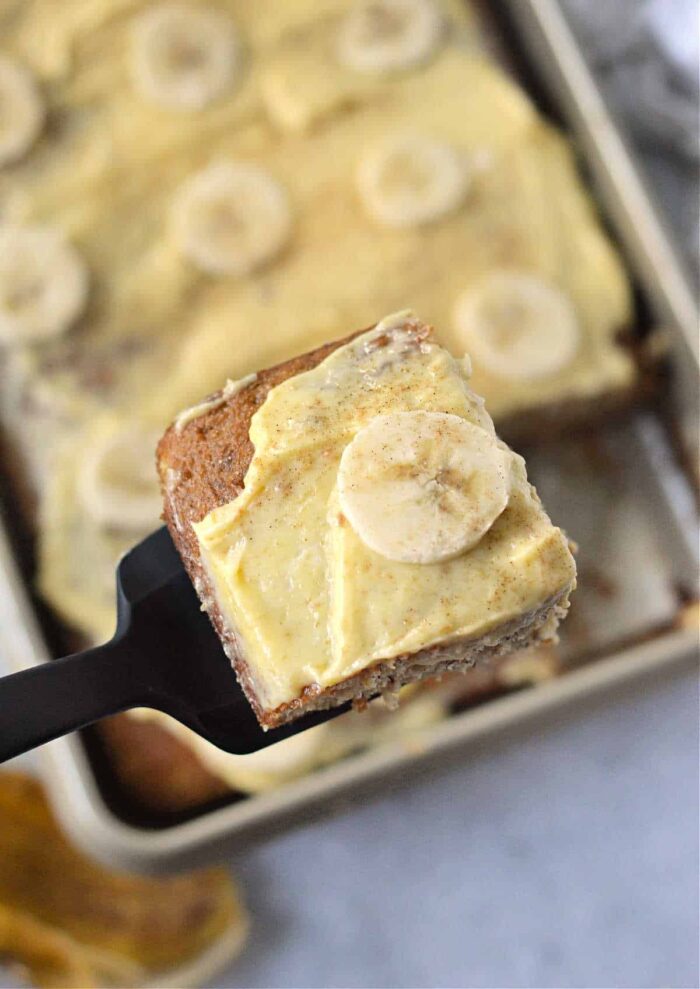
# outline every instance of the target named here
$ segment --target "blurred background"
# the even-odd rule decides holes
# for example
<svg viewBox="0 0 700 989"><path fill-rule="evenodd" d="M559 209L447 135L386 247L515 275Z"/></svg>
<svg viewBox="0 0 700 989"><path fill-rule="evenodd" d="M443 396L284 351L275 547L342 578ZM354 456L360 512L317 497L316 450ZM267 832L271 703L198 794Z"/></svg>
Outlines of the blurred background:
<svg viewBox="0 0 700 989"><path fill-rule="evenodd" d="M698 637L694 455L683 443L696 420L697 370L683 350L683 315L658 301L675 278L699 290L697 0L562 0L558 3L657 206L678 261L645 242L654 263L646 270L574 127L575 111L560 108L543 48L534 56L509 3L424 0L244 2L240 0L0 0L0 418L2 422L2 518L16 563L0 624L0 673L31 661L10 625L17 586L26 589L37 624L36 653L62 654L111 635L113 566L122 552L157 525L161 502L151 465L154 441L177 412L223 384L409 305L434 323L454 352L472 352L475 381L503 434L522 451L550 514L579 544L580 587L559 646L516 655L494 667L412 691L395 713L378 703L247 759L222 754L153 711L122 715L84 733L71 753L23 758L0 774L0 986L604 987L698 985L698 704L696 671L686 662L646 661L646 655L686 655ZM503 704L597 672L610 660L635 664L642 674L490 733L469 747L443 742L510 709ZM485 299L496 283L517 296L496 330L516 332L524 366L514 372L484 327L460 318L463 299ZM550 367L552 312L516 294L523 275L571 309L574 356ZM176 870L166 857L168 835L218 817L228 842L193 841ZM128 861L119 829L154 837L152 860ZM353 791L329 794L342 774L357 774ZM76 826L84 799L96 810L90 828ZM287 801L302 805L301 823L287 827ZM321 800L305 803L308 782L320 781ZM252 814L245 837L235 822ZM420 761L439 741L445 752Z"/></svg>

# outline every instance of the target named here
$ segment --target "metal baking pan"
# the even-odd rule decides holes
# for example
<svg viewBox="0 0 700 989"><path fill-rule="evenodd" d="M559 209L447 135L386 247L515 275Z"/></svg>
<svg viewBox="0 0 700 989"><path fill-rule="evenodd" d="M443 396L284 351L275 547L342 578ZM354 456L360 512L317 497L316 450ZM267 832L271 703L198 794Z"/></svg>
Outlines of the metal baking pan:
<svg viewBox="0 0 700 989"><path fill-rule="evenodd" d="M63 738L42 747L46 779L61 821L79 842L112 863L147 868L191 864L211 855L224 844L256 838L343 800L354 788L366 788L443 758L447 751L612 686L628 678L694 660L698 647L698 631L677 626L680 600L698 595L697 528L693 462L698 440L698 312L691 290L629 153L608 112L556 0L503 0L496 10L499 41L545 109L557 117L574 140L605 217L623 253L638 288L641 310L651 325L662 325L667 332L672 384L661 408L646 408L589 435L526 452L532 475L552 516L580 542L581 586L563 636L564 673L557 679L456 714L410 738L344 760L271 792L240 799L162 828L138 826L119 817L107 804L80 734ZM0 526L0 653L18 666L49 661L51 651L6 534Z"/></svg>

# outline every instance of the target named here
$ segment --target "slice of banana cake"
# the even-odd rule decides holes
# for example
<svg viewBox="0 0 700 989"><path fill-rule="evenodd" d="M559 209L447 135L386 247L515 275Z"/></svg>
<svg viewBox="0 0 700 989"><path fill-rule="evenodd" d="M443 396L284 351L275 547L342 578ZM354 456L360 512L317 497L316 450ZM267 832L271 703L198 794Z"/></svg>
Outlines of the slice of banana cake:
<svg viewBox="0 0 700 989"><path fill-rule="evenodd" d="M482 400L468 388L469 367L435 343L432 329L408 311L388 317L372 328L236 382L179 416L159 442L158 461L167 523L187 569L262 726L275 727L308 712L397 690L403 684L471 665L554 636L575 585L575 566L565 534L551 523L527 477L524 461L498 438Z"/></svg>

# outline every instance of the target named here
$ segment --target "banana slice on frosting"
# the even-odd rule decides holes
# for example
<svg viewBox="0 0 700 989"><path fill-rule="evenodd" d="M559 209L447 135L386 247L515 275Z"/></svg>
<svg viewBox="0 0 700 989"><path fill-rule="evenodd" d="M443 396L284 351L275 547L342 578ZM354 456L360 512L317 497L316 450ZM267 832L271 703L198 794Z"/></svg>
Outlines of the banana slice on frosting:
<svg viewBox="0 0 700 989"><path fill-rule="evenodd" d="M158 526L162 505L155 465L155 450L159 433L133 426L128 426L115 431L98 432L85 449L78 469L77 494L84 509L96 523L107 528L138 534L147 533Z"/></svg>
<svg viewBox="0 0 700 989"><path fill-rule="evenodd" d="M342 65L357 72L381 74L412 67L428 60L440 46L444 31L444 25L440 10L432 0L370 0L357 3L345 17L340 27L337 44L337 56Z"/></svg>
<svg viewBox="0 0 700 989"><path fill-rule="evenodd" d="M219 11L176 2L166 2L152 8L136 19L133 26L130 67L133 85L142 97L155 105L171 110L188 111L200 110L230 92L240 73L241 48L236 30L231 20Z"/></svg>
<svg viewBox="0 0 700 989"><path fill-rule="evenodd" d="M279 254L289 239L292 225L292 216L288 198L284 189L268 172L253 164L242 162L216 162L191 177L177 195L174 208L175 235L182 253L203 271L210 274L243 276L266 264Z"/></svg>
<svg viewBox="0 0 700 989"><path fill-rule="evenodd" d="M522 380L542 378L554 374L567 366L575 357L580 341L580 329L573 305L567 296L553 284L529 272L505 271L492 272L458 299L455 308L455 326L463 341L465 350L487 370L505 378Z"/></svg>
<svg viewBox="0 0 700 989"><path fill-rule="evenodd" d="M0 344L19 345L42 341L58 336L69 328L81 314L87 301L89 282L86 266L74 247L55 228L40 226L0 226Z"/></svg>
<svg viewBox="0 0 700 989"><path fill-rule="evenodd" d="M463 203L469 188L472 170L467 160L449 144L419 135L400 135L384 142L366 154L360 163L357 175L358 192L368 214L381 225L398 228L428 224L458 209Z"/></svg>
<svg viewBox="0 0 700 989"><path fill-rule="evenodd" d="M378 415L357 433L341 456L337 482L340 507L356 534L369 548L391 560L408 563L433 563L453 558L477 544L508 505L510 490L510 455L489 432L451 413L415 411Z"/></svg>
<svg viewBox="0 0 700 989"><path fill-rule="evenodd" d="M60 444L54 452L42 494L40 509L38 585L43 596L64 620L82 631L92 642L105 641L113 634L115 620L115 568L121 556L141 538L157 528L162 505L158 495L155 462L156 433L149 423L128 418L122 412L110 411L101 414Z"/></svg>
<svg viewBox="0 0 700 989"><path fill-rule="evenodd" d="M37 86L29 71L21 65L8 57L0 55L0 167L13 163L23 157L35 142L43 127L45 116L45 108Z"/></svg>

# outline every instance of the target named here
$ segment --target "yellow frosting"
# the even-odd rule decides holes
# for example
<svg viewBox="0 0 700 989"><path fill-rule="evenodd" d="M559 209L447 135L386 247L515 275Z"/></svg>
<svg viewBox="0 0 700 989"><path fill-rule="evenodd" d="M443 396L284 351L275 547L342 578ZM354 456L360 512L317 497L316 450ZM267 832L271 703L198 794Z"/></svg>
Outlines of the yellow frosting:
<svg viewBox="0 0 700 989"><path fill-rule="evenodd" d="M0 0L1 52L19 60L35 76L52 121L23 160L0 171L0 220L54 226L74 244L90 271L91 295L86 315L68 334L41 347L15 348L5 355L0 403L9 437L19 449L37 488L46 491L53 522L41 538L51 543L57 531L77 532L42 574L43 593L64 613L63 598L76 598L68 617L92 637L102 636L112 606L81 555L81 546L103 541L107 562L131 535L121 533L111 557L112 532L100 532L76 510L71 458L88 443L101 412L162 426L230 378L237 379L375 321L379 315L409 303L440 330L441 341L457 356L467 347L452 318L456 300L494 269L513 269L544 278L571 299L581 332L581 345L569 364L541 380L506 380L474 361L473 388L485 397L496 421L569 400L595 401L598 395L627 388L636 376L634 361L616 342L617 332L632 320L631 290L618 256L599 222L566 140L542 118L526 93L484 49L478 12L459 0L437 0L446 21L440 44L425 63L388 75L353 74L335 59L337 31L353 0L196 0L232 18L244 55L235 86L227 97L195 113L174 113L153 105L139 95L128 72L133 25L153 0ZM170 218L182 184L214 160L246 161L265 169L287 191L294 227L288 248L267 267L243 279L206 275L182 257ZM403 132L448 144L476 166L463 206L429 225L401 230L382 228L366 213L356 186L359 163L374 145Z"/></svg>
<svg viewBox="0 0 700 989"><path fill-rule="evenodd" d="M28 65L48 91L63 126L41 138L36 150L0 179L0 212L7 196L22 199L21 221L56 224L70 239L87 262L96 291L81 333L81 354L75 359L75 333L44 348L11 355L12 362L74 420L88 420L102 399L92 388L91 362L110 366L110 388L130 410L151 404L155 381L160 422L219 386L226 375L238 378L365 324L408 301L444 333L443 343L459 354L466 344L452 328L454 300L493 267L522 269L549 279L571 297L583 330L583 346L572 364L542 382L506 382L475 365L475 385L487 398L495 419L521 408L627 386L634 366L614 343L615 332L629 320L630 296L624 273L582 190L566 142L541 121L526 94L479 50L473 20L457 2L443 4L449 28L429 64L392 76L368 77L343 69L333 55L333 38L349 3L252 3L230 0L219 5L237 27L248 55L232 96L194 114L171 114L142 100L128 78L129 43L135 17L148 6L143 0L77 0L56 10L55 0L28 0L4 28L3 45ZM206 277L182 257L168 217L181 184L213 160L247 160L268 170L289 193L296 231L287 251L265 271L245 280ZM448 143L482 163L462 210L431 226L401 231L378 229L357 201L356 172L363 155L377 141L405 131Z"/></svg>
<svg viewBox="0 0 700 989"><path fill-rule="evenodd" d="M250 434L255 450L241 495L194 524L202 559L212 579L219 607L239 636L262 703L269 709L289 701L310 683L330 687L374 662L460 637L476 638L531 611L574 581L575 568L564 534L550 523L527 479L523 460L511 452L512 490L507 508L476 547L453 560L431 564L394 563L369 549L344 520L336 504L336 478L342 450L362 426L379 413L419 410L445 412L459 416L494 435L493 425L480 400L468 387L465 366L436 344L420 339L419 324L404 312L335 351L317 367L275 386L252 420Z"/></svg>
<svg viewBox="0 0 700 989"><path fill-rule="evenodd" d="M630 355L616 344L616 333L631 320L631 291L618 256L600 228L590 200L580 184L567 140L537 119L529 101L499 71L485 61L452 50L422 74L397 82L385 99L365 106L361 112L343 114L316 132L271 147L260 160L284 180L293 204L295 228L289 249L271 269L245 283L213 282L188 313L188 335L181 352L181 372L164 382L161 399L170 411L175 394L183 406L221 384L223 355L235 345L233 372L239 377L375 322L378 316L408 303L437 328L441 342L458 356L469 346L454 321L456 300L494 270L529 273L558 287L573 304L582 340L572 360L553 373L536 380L502 378L474 359L473 386L486 399L495 421L555 402L583 400L631 386L636 371ZM364 152L393 134L421 133L454 146L469 159L489 163L475 172L463 208L431 225L398 230L379 227L364 211L356 186L356 173ZM466 113L464 93L479 93Z"/></svg>

